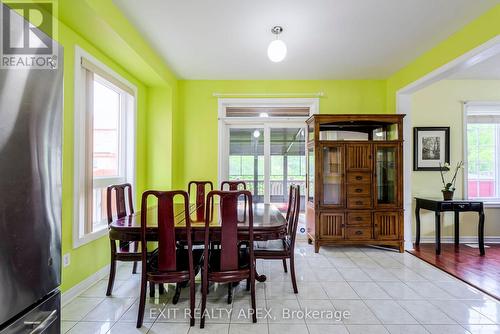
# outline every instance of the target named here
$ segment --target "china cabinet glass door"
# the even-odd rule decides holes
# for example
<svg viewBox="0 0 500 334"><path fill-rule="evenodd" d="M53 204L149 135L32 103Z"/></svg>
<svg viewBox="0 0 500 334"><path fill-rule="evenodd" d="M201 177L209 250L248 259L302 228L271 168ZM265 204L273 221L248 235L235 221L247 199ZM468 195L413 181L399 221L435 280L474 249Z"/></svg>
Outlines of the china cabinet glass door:
<svg viewBox="0 0 500 334"><path fill-rule="evenodd" d="M395 206L398 202L398 172L397 165L399 150L399 145L385 144L387 145L375 145L375 155L376 195L376 204L378 207L383 206Z"/></svg>
<svg viewBox="0 0 500 334"><path fill-rule="evenodd" d="M323 189L322 194L322 205L343 205L343 176L344 172L343 147L342 145L326 145L322 147L322 185Z"/></svg>
<svg viewBox="0 0 500 334"><path fill-rule="evenodd" d="M308 191L308 198L309 202L314 202L315 190L315 162L314 145L311 145L308 149Z"/></svg>

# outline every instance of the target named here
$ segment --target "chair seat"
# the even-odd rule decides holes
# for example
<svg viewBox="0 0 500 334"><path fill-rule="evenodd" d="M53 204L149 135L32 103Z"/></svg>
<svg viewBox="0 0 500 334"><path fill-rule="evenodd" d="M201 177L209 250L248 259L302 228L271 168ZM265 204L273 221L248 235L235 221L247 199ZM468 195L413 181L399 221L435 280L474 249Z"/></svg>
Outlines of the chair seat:
<svg viewBox="0 0 500 334"><path fill-rule="evenodd" d="M286 239L273 239L275 240L259 241L254 241L254 249L255 257L268 256L273 256L271 255L280 256L287 256L289 253L290 247L290 242Z"/></svg>
<svg viewBox="0 0 500 334"><path fill-rule="evenodd" d="M176 272L189 272L189 263L188 250L181 248L177 248L176 253ZM148 272L151 272L152 275L168 274L168 272L158 270L158 249L152 252L150 257L148 261ZM203 249L192 249L193 259L193 263L195 276L199 271L201 266L203 253Z"/></svg>
<svg viewBox="0 0 500 334"><path fill-rule="evenodd" d="M216 249L210 251L209 256L209 261L208 265L209 267L209 271L216 272L221 272L220 266L221 254L221 250ZM249 265L250 257L248 248L240 248L238 255L238 269L248 269Z"/></svg>

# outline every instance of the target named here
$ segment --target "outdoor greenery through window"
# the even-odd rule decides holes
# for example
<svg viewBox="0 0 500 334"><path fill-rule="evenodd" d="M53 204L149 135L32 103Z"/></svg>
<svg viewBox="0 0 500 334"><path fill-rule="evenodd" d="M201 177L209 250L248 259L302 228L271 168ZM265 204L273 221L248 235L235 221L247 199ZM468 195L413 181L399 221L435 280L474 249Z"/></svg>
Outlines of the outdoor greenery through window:
<svg viewBox="0 0 500 334"><path fill-rule="evenodd" d="M306 163L305 158L305 137L303 128L269 128L270 151L269 160L269 194L271 203L286 203L288 199L288 189L291 184L298 184L305 190ZM263 202L265 182L264 128L230 128L229 180L241 180L246 182L248 189L254 194L254 202Z"/></svg>
<svg viewBox="0 0 500 334"><path fill-rule="evenodd" d="M478 110L477 106L474 110L468 110L467 117L467 176L467 192L468 198L474 199L474 198L492 202L500 202L500 186L499 182L500 168L500 105L499 111L485 110Z"/></svg>

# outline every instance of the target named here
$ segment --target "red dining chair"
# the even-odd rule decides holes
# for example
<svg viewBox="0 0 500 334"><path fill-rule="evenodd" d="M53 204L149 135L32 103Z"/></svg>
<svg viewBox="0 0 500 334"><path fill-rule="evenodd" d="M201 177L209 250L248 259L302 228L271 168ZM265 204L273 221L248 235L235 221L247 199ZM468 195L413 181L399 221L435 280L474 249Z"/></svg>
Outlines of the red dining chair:
<svg viewBox="0 0 500 334"><path fill-rule="evenodd" d="M245 189L241 191L210 191L207 197L205 228L205 236L203 262L202 277L202 298L200 328L203 328L205 323L205 313L209 282L228 283L228 303L230 303L233 282L238 282L242 280L247 280L247 285L250 284L251 296L251 304L253 311L252 319L254 323L257 322L256 314L255 287L255 262L253 250L253 221L252 198L251 193ZM248 211L248 236L246 237L249 247L242 247L238 240L238 200L241 195L249 202ZM209 213L209 209L213 203L215 197L219 198L220 241L221 247L218 249L211 249L210 230L211 216Z"/></svg>
<svg viewBox="0 0 500 334"><path fill-rule="evenodd" d="M228 190L233 191L238 190L240 189L240 185L242 185L243 190L246 190L247 188L246 183L243 181L235 180L237 181L223 181L222 180L220 188L223 192L226 185L228 189Z"/></svg>
<svg viewBox="0 0 500 334"><path fill-rule="evenodd" d="M128 183L123 184L113 185L107 187L106 201L107 207L107 215L108 225L115 219L120 219L134 213L132 194L132 186ZM137 261L141 261L141 254L138 250L138 243L125 240L118 240L109 235L111 252L111 258L110 271L106 295L110 296L112 292L116 273L116 261L134 262L132 273L135 274L137 269ZM113 205L113 194L115 201L115 208Z"/></svg>
<svg viewBox="0 0 500 334"><path fill-rule="evenodd" d="M196 209L196 220L200 222L205 220L204 217L205 212L206 194L207 186L209 187L208 191L213 191L213 183L210 181L190 181L188 185L188 192L191 199L191 189L194 184L196 191L195 201Z"/></svg>
<svg viewBox="0 0 500 334"><path fill-rule="evenodd" d="M236 181L222 181L220 187L221 191L225 191L225 188L230 191L242 190L246 190L247 188L246 182L238 180L234 180ZM245 197L244 203L245 207L244 208L244 212L246 212L246 208L247 204L246 198Z"/></svg>
<svg viewBox="0 0 500 334"><path fill-rule="evenodd" d="M195 279L196 273L199 269L199 265L202 254L202 250L197 250L193 249L192 240L192 232L189 211L189 197L186 191L147 191L143 193L141 207L143 212L147 211L148 197L152 196L156 198L157 206L158 247L153 256L148 256L147 247L147 235L148 215L145 214L141 215L141 254L142 260L141 291L139 305L137 324L137 329L142 326L145 308L147 283L180 283L188 281L190 289L190 326L194 326L195 322L194 314L195 300ZM181 196L184 201L184 218L186 226L186 230L187 248L183 247L177 247L175 228L174 197Z"/></svg>
<svg viewBox="0 0 500 334"><path fill-rule="evenodd" d="M283 239L264 241L257 241L255 244L255 259L278 260L282 260L285 274L287 271L287 266L286 259L289 259L291 276L294 293L298 293L295 273L294 252L296 234L300 209L300 187L297 185L291 185L289 192L289 202L286 216L287 224L287 230L286 235Z"/></svg>

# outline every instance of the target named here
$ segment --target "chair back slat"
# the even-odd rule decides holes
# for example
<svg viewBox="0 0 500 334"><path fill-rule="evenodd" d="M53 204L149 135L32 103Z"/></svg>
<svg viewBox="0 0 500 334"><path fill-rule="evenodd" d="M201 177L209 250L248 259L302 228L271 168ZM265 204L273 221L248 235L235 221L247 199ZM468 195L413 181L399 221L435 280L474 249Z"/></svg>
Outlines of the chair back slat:
<svg viewBox="0 0 500 334"><path fill-rule="evenodd" d="M244 216L246 216L246 208L248 208L248 221L250 248L252 249L253 241L253 221L252 196L250 192L246 190L238 191L210 191L207 197L207 208L206 217L210 217L208 208L213 202L215 197L219 197L219 213L221 228L221 246L220 269L224 271L238 270L239 249L238 236L238 200L242 195L249 204L247 207L245 204L245 212ZM208 250L209 242L208 238L210 219L206 219L205 230L205 249Z"/></svg>
<svg viewBox="0 0 500 334"><path fill-rule="evenodd" d="M195 185L196 192L195 197L196 203L195 201L196 207L196 221L204 221L205 208L206 198L206 189L209 185L209 191L213 190L213 183L210 181L190 181L188 185L188 191L191 198L191 191L192 185Z"/></svg>
<svg viewBox="0 0 500 334"><path fill-rule="evenodd" d="M247 189L246 183L243 181L223 181L222 183L221 181L221 186L220 188L223 192L226 185L229 191L234 191L239 190L239 186L242 185L242 189L245 190Z"/></svg>
<svg viewBox="0 0 500 334"><path fill-rule="evenodd" d="M132 194L132 186L128 183L124 183L126 184L111 185L107 187L106 201L107 209L107 215L108 223L111 223L113 220L113 193L115 196L115 200L116 210L115 214L118 219L122 218L134 213ZM127 204L126 197L128 197L128 202ZM128 204L128 210L126 209Z"/></svg>
<svg viewBox="0 0 500 334"><path fill-rule="evenodd" d="M290 198L288 211L287 216L287 233L288 237L291 241L292 248L295 243L296 234L300 212L300 186L296 185L290 185Z"/></svg>
<svg viewBox="0 0 500 334"><path fill-rule="evenodd" d="M158 269L161 271L172 271L176 270L176 258L175 253L176 249L175 234L173 202L173 196L169 194L163 193L158 199Z"/></svg>
<svg viewBox="0 0 500 334"><path fill-rule="evenodd" d="M238 220L238 205L237 196L222 196L220 200L221 230L221 245L222 253L220 266L221 270L226 271L238 269L238 242L237 238Z"/></svg>
<svg viewBox="0 0 500 334"><path fill-rule="evenodd" d="M158 270L164 272L177 270L176 255L175 221L174 202L174 198L178 195L182 196L184 201L184 209L188 247L190 250L192 245L191 238L191 227L189 215L189 199L188 194L184 191L153 191L145 191L142 196L141 211L145 213L141 215L141 240L143 240L143 257L147 249L146 245L147 241L147 236L148 214L144 214L148 211L148 197L153 195L157 200L157 206L158 246Z"/></svg>

